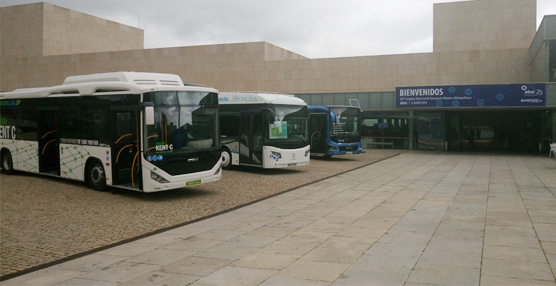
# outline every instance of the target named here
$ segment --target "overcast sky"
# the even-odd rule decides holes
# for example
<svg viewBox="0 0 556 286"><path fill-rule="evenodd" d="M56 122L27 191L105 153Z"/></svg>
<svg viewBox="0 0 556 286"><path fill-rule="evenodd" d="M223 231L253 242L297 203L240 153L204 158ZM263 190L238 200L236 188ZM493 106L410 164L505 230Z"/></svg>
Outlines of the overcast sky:
<svg viewBox="0 0 556 286"><path fill-rule="evenodd" d="M155 48L264 41L310 58L324 58L411 53L432 52L433 3L458 2L454 0L272 0L81 0L45 0L49 3L123 24L143 29L145 33L145 49ZM556 0L537 0L537 27L544 15L556 14ZM0 6L10 6L43 1L31 0L0 0Z"/></svg>

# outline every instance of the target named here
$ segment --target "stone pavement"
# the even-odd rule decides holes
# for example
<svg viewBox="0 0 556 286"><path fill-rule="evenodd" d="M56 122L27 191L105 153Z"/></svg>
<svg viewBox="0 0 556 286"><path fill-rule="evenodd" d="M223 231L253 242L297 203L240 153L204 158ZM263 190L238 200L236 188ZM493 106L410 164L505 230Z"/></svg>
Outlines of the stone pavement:
<svg viewBox="0 0 556 286"><path fill-rule="evenodd" d="M555 285L556 261L556 161L543 156L516 156L439 153L433 152L409 152L403 154L224 214L1 282L0 285L400 285Z"/></svg>

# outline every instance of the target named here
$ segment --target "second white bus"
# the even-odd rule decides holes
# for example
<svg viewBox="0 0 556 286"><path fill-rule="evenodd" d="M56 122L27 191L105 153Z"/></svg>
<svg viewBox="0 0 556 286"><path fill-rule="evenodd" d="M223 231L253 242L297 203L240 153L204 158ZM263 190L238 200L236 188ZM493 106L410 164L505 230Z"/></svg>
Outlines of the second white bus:
<svg viewBox="0 0 556 286"><path fill-rule="evenodd" d="M307 127L308 121L307 104L302 100L291 95L253 92L224 92L219 94L219 108L221 132L222 160L223 169L228 169L235 165L258 166L264 168L279 168L308 165L310 161L310 146Z"/></svg>

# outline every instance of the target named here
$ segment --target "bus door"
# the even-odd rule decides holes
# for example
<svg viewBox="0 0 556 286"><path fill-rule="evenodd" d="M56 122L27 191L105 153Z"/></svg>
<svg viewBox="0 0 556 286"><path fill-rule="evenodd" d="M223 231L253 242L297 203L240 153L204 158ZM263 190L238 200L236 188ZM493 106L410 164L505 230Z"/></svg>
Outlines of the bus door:
<svg viewBox="0 0 556 286"><path fill-rule="evenodd" d="M310 127L309 125L310 144L312 153L326 153L327 129L327 119L328 113L320 114L316 113L309 115L309 121Z"/></svg>
<svg viewBox="0 0 556 286"><path fill-rule="evenodd" d="M138 121L139 112L135 110L116 110L112 109L111 140L112 168L112 176L114 185L123 185L127 187L139 188L141 180L140 167L140 158L138 146L139 139L138 132Z"/></svg>
<svg viewBox="0 0 556 286"><path fill-rule="evenodd" d="M39 163L39 172L56 175L60 175L60 166L59 133L58 112L54 110L43 110L39 112L40 121L39 119L39 147L38 151Z"/></svg>
<svg viewBox="0 0 556 286"><path fill-rule="evenodd" d="M241 113L240 134L240 162L244 164L255 165L262 165L262 148L264 135L263 132L262 112Z"/></svg>

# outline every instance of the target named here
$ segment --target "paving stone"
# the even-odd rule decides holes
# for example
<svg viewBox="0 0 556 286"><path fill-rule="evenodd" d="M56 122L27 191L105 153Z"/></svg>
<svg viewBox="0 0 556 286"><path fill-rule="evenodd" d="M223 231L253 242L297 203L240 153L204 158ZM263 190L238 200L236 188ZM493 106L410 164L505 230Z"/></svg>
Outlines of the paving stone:
<svg viewBox="0 0 556 286"><path fill-rule="evenodd" d="M277 241L259 250L262 252L267 253L290 254L303 255L307 253L319 245L319 242L307 242L285 241Z"/></svg>
<svg viewBox="0 0 556 286"><path fill-rule="evenodd" d="M523 279L506 277L502 277L486 275L481 275L480 285L489 285L496 286L505 285L528 286L554 286L555 284L554 282L550 281L531 279Z"/></svg>
<svg viewBox="0 0 556 286"><path fill-rule="evenodd" d="M111 265L102 269L96 270L80 276L78 278L101 281L102 282L111 282L124 283L131 280L143 275L152 271L159 270L161 266L157 265L141 264L126 262L120 262Z"/></svg>
<svg viewBox="0 0 556 286"><path fill-rule="evenodd" d="M138 277L120 285L122 286L151 285L155 286L162 285L186 285L196 281L200 279L201 277L192 276L173 273L160 272L154 271Z"/></svg>
<svg viewBox="0 0 556 286"><path fill-rule="evenodd" d="M256 252L242 258L232 264L234 266L252 268L268 269L273 270L281 270L288 266L300 258L300 255L294 254L267 253L260 252Z"/></svg>
<svg viewBox="0 0 556 286"><path fill-rule="evenodd" d="M249 268L231 266L227 266L201 279L196 282L202 285L258 285L272 276L277 272L272 270Z"/></svg>
<svg viewBox="0 0 556 286"><path fill-rule="evenodd" d="M281 277L285 277L306 280L311 280L320 281L331 282L337 279L349 266L349 264L335 263L324 262L304 261L296 261L275 275Z"/></svg>
<svg viewBox="0 0 556 286"><path fill-rule="evenodd" d="M125 262L139 263L146 264L152 264L164 266L192 255L196 252L165 249L160 248L135 256L131 257L125 260Z"/></svg>
<svg viewBox="0 0 556 286"><path fill-rule="evenodd" d="M431 269L422 268L412 271L407 281L417 283L439 285L479 285L480 269L476 268L459 267L441 266L436 266Z"/></svg>
<svg viewBox="0 0 556 286"><path fill-rule="evenodd" d="M210 274L224 267L229 265L235 261L233 260L221 259L215 258L197 257L191 256L162 267L161 271L173 273L184 274L196 276L205 276Z"/></svg>
<svg viewBox="0 0 556 286"><path fill-rule="evenodd" d="M82 272L91 272L96 270L101 269L115 263L125 260L127 257L109 255L97 254L94 254L79 258L66 262L56 265L51 268L56 269L68 270Z"/></svg>
<svg viewBox="0 0 556 286"><path fill-rule="evenodd" d="M403 274L390 273L378 272L366 271L350 270L352 269L346 271L330 285L382 285L397 286L395 285L403 286L408 276Z"/></svg>
<svg viewBox="0 0 556 286"><path fill-rule="evenodd" d="M541 280L554 282L554 277L548 263L529 262L508 260L490 259L483 259L481 273L482 275L506 277L533 280Z"/></svg>
<svg viewBox="0 0 556 286"><path fill-rule="evenodd" d="M481 268L481 253L469 252L449 252L441 250L433 250L427 248L423 253L420 258L418 262L415 266L416 269L423 268L429 269L433 269L438 266L445 266L463 268Z"/></svg>
<svg viewBox="0 0 556 286"><path fill-rule="evenodd" d="M240 246L234 245L221 244L196 253L192 256L202 257L222 259L232 260L236 260L260 249L257 247Z"/></svg>
<svg viewBox="0 0 556 286"><path fill-rule="evenodd" d="M483 258L495 259L504 260L511 260L529 262L546 262L545 254L541 248L528 248L511 246L503 246L485 245L483 251Z"/></svg>
<svg viewBox="0 0 556 286"><path fill-rule="evenodd" d="M275 286L294 285L298 285L319 286L328 286L331 284L328 282L321 281L307 280L297 279L286 277L276 277L276 276L270 278L263 282L260 286Z"/></svg>
<svg viewBox="0 0 556 286"><path fill-rule="evenodd" d="M354 263L366 250L332 248L322 247L317 247L299 259L302 260L308 261L327 262L349 264Z"/></svg>
<svg viewBox="0 0 556 286"><path fill-rule="evenodd" d="M36 285L52 285L80 276L84 274L84 272L66 270L49 268L30 273L24 276L17 277L0 283L4 286Z"/></svg>

